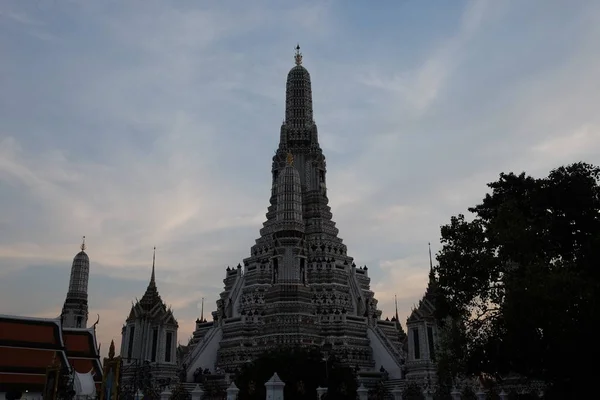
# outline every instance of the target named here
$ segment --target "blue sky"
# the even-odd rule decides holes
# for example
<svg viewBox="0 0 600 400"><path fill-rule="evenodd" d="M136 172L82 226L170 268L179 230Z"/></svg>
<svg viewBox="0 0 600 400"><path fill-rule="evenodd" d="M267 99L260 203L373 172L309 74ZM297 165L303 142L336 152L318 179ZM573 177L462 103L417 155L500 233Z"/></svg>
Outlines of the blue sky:
<svg viewBox="0 0 600 400"><path fill-rule="evenodd" d="M524 171L539 176L560 165L581 160L600 164L600 47L600 4L596 1L341 1L205 1L7 1L0 2L0 303L0 313L57 316L67 291L70 267L82 235L86 235L91 264L90 319L100 313L99 338L106 352L111 338L120 344L120 328L134 299L142 295L149 281L153 246L157 246L157 278L160 295L172 306L180 325L179 341L185 344L199 315L200 298L206 297L206 309L214 309L226 268L246 258L265 216L270 190L270 167L284 113L285 78L293 63L293 49L299 41L313 81L315 117L328 163L328 195L340 234L358 265L369 265L373 289L385 316L391 316L396 293L403 321L425 290L428 267L427 242L437 251L440 226L484 197L486 185L504 171Z"/></svg>

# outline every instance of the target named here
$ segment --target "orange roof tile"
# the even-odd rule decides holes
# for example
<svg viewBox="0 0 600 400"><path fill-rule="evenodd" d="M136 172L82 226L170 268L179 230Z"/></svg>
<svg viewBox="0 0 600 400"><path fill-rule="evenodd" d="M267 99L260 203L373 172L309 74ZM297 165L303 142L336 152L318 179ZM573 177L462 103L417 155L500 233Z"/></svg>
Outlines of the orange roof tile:
<svg viewBox="0 0 600 400"><path fill-rule="evenodd" d="M51 350L32 349L28 348L8 347L0 346L0 367L10 367L11 369L28 368L39 368L44 370L54 362L61 363L61 357L59 352Z"/></svg>
<svg viewBox="0 0 600 400"><path fill-rule="evenodd" d="M34 343L60 345L60 334L58 325L49 322L25 320L7 320L1 317L0 318L0 341L29 342Z"/></svg>
<svg viewBox="0 0 600 400"><path fill-rule="evenodd" d="M12 385L44 385L46 369L54 361L63 365L68 365L81 374L93 371L95 381L99 384L102 380L102 367L100 363L94 329L61 328L60 320L0 315L0 388L5 384Z"/></svg>
<svg viewBox="0 0 600 400"><path fill-rule="evenodd" d="M45 374L41 375L25 374L20 374L4 373L0 372L0 382L4 384L20 383L21 384L29 384L44 385L46 380Z"/></svg>
<svg viewBox="0 0 600 400"><path fill-rule="evenodd" d="M63 337L67 353L82 353L88 355L95 355L96 351L93 348L93 340L88 332L75 332L63 330Z"/></svg>

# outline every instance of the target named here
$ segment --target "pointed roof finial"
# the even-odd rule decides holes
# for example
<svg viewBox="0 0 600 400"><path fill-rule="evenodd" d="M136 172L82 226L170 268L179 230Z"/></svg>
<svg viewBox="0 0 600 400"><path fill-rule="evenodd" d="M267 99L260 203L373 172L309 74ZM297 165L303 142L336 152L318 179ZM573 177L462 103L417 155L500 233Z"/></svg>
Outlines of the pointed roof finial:
<svg viewBox="0 0 600 400"><path fill-rule="evenodd" d="M154 246L153 251L153 260L152 267L151 280L150 282L151 284L155 284L155 260L156 246Z"/></svg>
<svg viewBox="0 0 600 400"><path fill-rule="evenodd" d="M115 355L115 347L114 340L111 340L110 347L109 346L109 351L108 355L109 359L113 359Z"/></svg>
<svg viewBox="0 0 600 400"><path fill-rule="evenodd" d="M204 302L204 297L202 297L201 304L201 314L200 321L203 322L204 322L203 314Z"/></svg>
<svg viewBox="0 0 600 400"><path fill-rule="evenodd" d="M81 251L84 251L86 249L85 240L85 236L83 236L82 239L82 243L80 247Z"/></svg>
<svg viewBox="0 0 600 400"><path fill-rule="evenodd" d="M300 47L298 43L295 49L296 50L295 57L295 62L297 66L301 65L302 63L302 54L300 51Z"/></svg>
<svg viewBox="0 0 600 400"><path fill-rule="evenodd" d="M289 166L293 166L294 158L292 153L288 152L287 154L286 161L287 165Z"/></svg>
<svg viewBox="0 0 600 400"><path fill-rule="evenodd" d="M430 271L433 270L432 260L431 245L432 244L428 243L429 249L429 255L430 267Z"/></svg>

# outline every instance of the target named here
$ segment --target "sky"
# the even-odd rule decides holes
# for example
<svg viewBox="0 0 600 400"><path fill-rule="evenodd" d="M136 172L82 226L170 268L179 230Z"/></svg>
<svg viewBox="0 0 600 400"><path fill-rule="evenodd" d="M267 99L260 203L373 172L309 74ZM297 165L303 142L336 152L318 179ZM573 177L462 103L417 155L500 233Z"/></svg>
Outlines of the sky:
<svg viewBox="0 0 600 400"><path fill-rule="evenodd" d="M327 162L328 197L338 229L357 265L368 265L372 288L385 318L393 315L395 294L403 322L425 291L429 266L428 241L434 254L439 250L440 227L481 200L502 171L544 176L555 167L579 161L600 164L600 46L600 2L583 0L446 1L386 0L374 2L332 0L285 2L276 0L230 1L3 0L0 9L0 313L46 317L58 317L66 295L72 260L85 234L91 263L89 286L90 325L100 316L97 332L105 355L112 339L119 347L121 328L136 297L141 298L149 282L154 245L158 290L179 321L178 342L186 345L205 297L205 312L215 310L227 266L235 266L246 258L264 220L270 194L271 164L285 110L285 79L293 63L294 48L299 42L313 83L314 116Z"/></svg>

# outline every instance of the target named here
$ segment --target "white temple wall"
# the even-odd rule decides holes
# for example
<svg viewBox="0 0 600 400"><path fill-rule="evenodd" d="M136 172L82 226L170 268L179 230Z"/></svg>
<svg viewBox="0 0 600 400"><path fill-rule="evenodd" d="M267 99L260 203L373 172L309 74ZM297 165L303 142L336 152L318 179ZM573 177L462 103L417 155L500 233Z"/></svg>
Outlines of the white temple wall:
<svg viewBox="0 0 600 400"><path fill-rule="evenodd" d="M408 357L410 361L428 360L430 355L429 352L427 337L427 331L425 322L420 322L413 324L407 324L408 336ZM420 354L419 358L415 358L415 350L414 341L415 329L418 333L419 352Z"/></svg>
<svg viewBox="0 0 600 400"><path fill-rule="evenodd" d="M398 364L393 356L386 347L382 340L374 331L373 327L368 327L367 332L373 354L373 358L376 364L376 370L382 365L389 374L390 379L401 379L401 366Z"/></svg>
<svg viewBox="0 0 600 400"><path fill-rule="evenodd" d="M208 338L208 342L202 341L196 345L192 352L200 351L200 353L188 367L187 372L187 380L192 382L194 372L199 368L206 369L207 367L210 371L214 372L221 340L222 340L223 332L221 327L214 327L210 329L216 331L212 336L210 331L205 334L204 338ZM192 357L196 356L192 353Z"/></svg>

